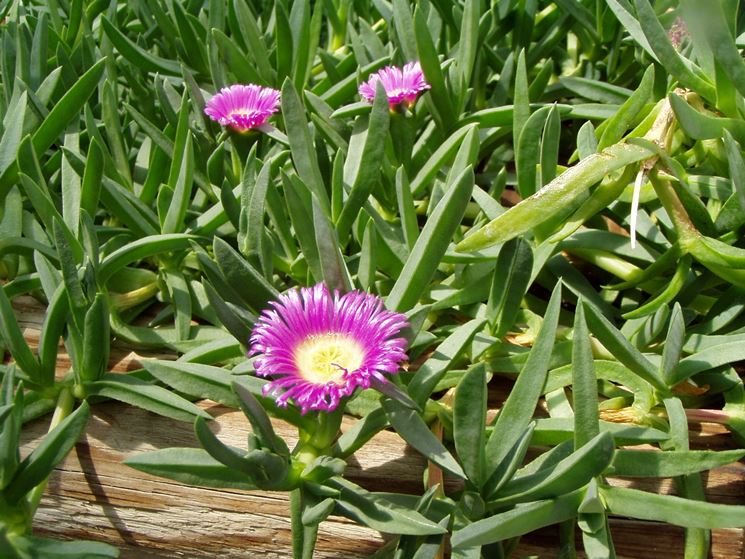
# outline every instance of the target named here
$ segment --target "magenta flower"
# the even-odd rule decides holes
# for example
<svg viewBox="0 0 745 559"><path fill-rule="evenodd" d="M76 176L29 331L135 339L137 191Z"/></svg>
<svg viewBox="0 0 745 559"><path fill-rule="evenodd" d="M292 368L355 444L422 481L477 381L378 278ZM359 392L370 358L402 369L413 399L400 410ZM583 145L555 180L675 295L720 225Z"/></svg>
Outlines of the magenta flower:
<svg viewBox="0 0 745 559"><path fill-rule="evenodd" d="M386 382L385 373L393 374L398 372L400 363L406 359L406 340L397 334L408 324L404 315L386 310L380 297L359 291L350 292L342 295L337 291L330 293L324 283L311 287L291 290L272 303L273 309L264 310L252 332L250 355L261 354L254 362L257 375L274 379L264 387L264 393L276 397L277 404L285 407L290 399L300 408L303 415L309 410L333 411L343 398L350 396L358 387L368 388L374 380L382 383Z"/></svg>
<svg viewBox="0 0 745 559"><path fill-rule="evenodd" d="M403 102L410 106L415 102L418 95L425 90L430 89L430 85L426 82L419 62L408 62L402 69L392 66L386 67L369 77L368 81L359 86L359 94L370 103L374 100L377 82L381 81L388 98L389 105L393 107Z"/></svg>
<svg viewBox="0 0 745 559"><path fill-rule="evenodd" d="M280 99L280 92L274 89L253 84L245 85L238 84L223 88L207 102L204 111L208 116L223 126L228 126L239 132L245 132L263 125L271 115L278 111Z"/></svg>

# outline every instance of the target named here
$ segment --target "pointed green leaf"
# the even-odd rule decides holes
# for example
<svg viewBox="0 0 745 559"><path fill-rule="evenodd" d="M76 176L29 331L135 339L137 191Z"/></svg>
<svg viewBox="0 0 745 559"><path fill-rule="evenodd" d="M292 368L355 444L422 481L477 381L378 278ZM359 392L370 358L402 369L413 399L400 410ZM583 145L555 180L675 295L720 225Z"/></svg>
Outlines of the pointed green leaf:
<svg viewBox="0 0 745 559"><path fill-rule="evenodd" d="M447 88L435 45L429 30L426 19L419 5L414 12L414 21L413 32L416 42L418 56L416 57L419 61L427 81L432 86L428 94L436 111L435 117L445 132L449 132L453 129L457 116ZM410 29L406 32L411 33Z"/></svg>
<svg viewBox="0 0 745 559"><path fill-rule="evenodd" d="M591 332L615 358L625 365L638 376L659 390L666 393L669 389L660 379L654 366L634 347L630 343L623 334L612 325L594 306L584 303L585 310L587 314L587 323Z"/></svg>
<svg viewBox="0 0 745 559"><path fill-rule="evenodd" d="M391 424L398 434L410 445L418 451L426 458L454 476L465 479L466 475L461 467L451 454L429 429L418 413L398 402L386 398L381 402Z"/></svg>
<svg viewBox="0 0 745 559"><path fill-rule="evenodd" d="M96 89L105 68L106 58L97 62L85 72L55 105L33 135L32 140L35 153L39 156L47 150L63 132L71 120L79 115L82 108Z"/></svg>
<svg viewBox="0 0 745 559"><path fill-rule="evenodd" d="M141 363L145 369L156 378L180 392L204 399L209 399L234 408L239 407L239 400L231 388L233 376L230 372L222 368L202 364L156 360L145 360Z"/></svg>
<svg viewBox="0 0 745 559"><path fill-rule="evenodd" d="M514 387L501 409L486 447L487 464L494 468L499 464L521 436L529 424L544 385L555 338L561 301L561 283L557 283L551 296L541 329L530 352L529 358L518 377ZM494 471L488 471L490 477Z"/></svg>
<svg viewBox="0 0 745 559"><path fill-rule="evenodd" d="M268 415L260 403L247 387L239 380L233 380L232 387L239 400L239 405L251 424L254 432L261 442L263 446L275 452L280 455L288 455L289 451L284 441L279 437L275 433Z"/></svg>
<svg viewBox="0 0 745 559"><path fill-rule="evenodd" d="M714 529L719 528L740 528L745 526L745 506L717 504L691 500L670 495L655 494L635 489L605 486L600 486L600 492L610 513L628 517L659 522L665 522L685 527Z"/></svg>
<svg viewBox="0 0 745 559"><path fill-rule="evenodd" d="M160 415L181 421L191 422L197 417L211 418L211 416L195 405L182 397L162 387L143 381L136 377L120 374L105 373L98 381L86 384L86 390L89 395L111 398L155 413Z"/></svg>
<svg viewBox="0 0 745 559"><path fill-rule="evenodd" d="M142 48L132 41L125 35L112 23L105 16L101 20L101 26L106 35L115 47L122 55L126 59L135 67L148 72L177 76L181 75L181 71L180 64L176 61L157 56Z"/></svg>
<svg viewBox="0 0 745 559"><path fill-rule="evenodd" d="M473 189L474 177L472 168L470 166L455 179L428 219L402 271L387 298L387 305L392 309L404 311L413 307L425 291L450 243L453 235L460 224Z"/></svg>
<svg viewBox="0 0 745 559"><path fill-rule="evenodd" d="M98 271L98 281L102 286L115 274L128 265L139 260L157 255L163 252L182 250L188 249L192 241L197 238L192 235L176 233L164 235L154 235L138 239L107 255L102 261Z"/></svg>
<svg viewBox="0 0 745 559"><path fill-rule="evenodd" d="M163 234L170 234L182 232L185 215L191 200L191 194L193 186L193 172L194 168L193 149L193 145L190 133L186 137L184 150L182 154L177 154L179 157L178 173L175 181L175 186L171 200L161 228Z"/></svg>
<svg viewBox="0 0 745 559"><path fill-rule="evenodd" d="M247 261L232 247L224 240L216 236L213 241L213 247L216 261L227 282L253 310L260 311L267 307L269 301L276 300L280 293Z"/></svg>
<svg viewBox="0 0 745 559"><path fill-rule="evenodd" d="M509 240L501 249L497 259L487 304L487 315L492 323L492 334L499 339L506 334L513 325L522 300L530 286L533 266L533 254L529 243L522 238Z"/></svg>
<svg viewBox="0 0 745 559"><path fill-rule="evenodd" d="M634 4L642 30L655 54L667 72L673 76L684 86L692 89L713 102L717 99L712 83L702 77L702 72L689 61L681 56L675 49L671 43L667 33L660 23L651 5L645 0L634 0Z"/></svg>
<svg viewBox="0 0 745 559"><path fill-rule="evenodd" d="M477 487L481 487L485 481L484 475L485 469L485 434L487 395L487 386L484 363L471 367L458 384L455 393L453 408L453 437L458 456L469 479Z"/></svg>
<svg viewBox="0 0 745 559"><path fill-rule="evenodd" d="M397 505L383 498L368 492L351 482L340 477L334 477L325 484L339 491L336 509L337 513L344 515L366 526L385 533L419 535L440 534L445 533L445 529L439 526L419 513Z"/></svg>
<svg viewBox="0 0 745 559"><path fill-rule="evenodd" d="M555 499L538 501L531 503L521 504L505 512L501 512L470 524L463 528L454 532L451 541L454 548L458 549L487 544L508 539L528 533L545 526L565 521L574 517L582 500L582 491L576 491Z"/></svg>
<svg viewBox="0 0 745 559"><path fill-rule="evenodd" d="M19 368L23 371L29 380L40 385L47 384L42 374L39 363L27 344L17 321L13 307L5 292L4 288L0 286L0 334L5 346L10 352Z"/></svg>
<svg viewBox="0 0 745 559"><path fill-rule="evenodd" d="M83 432L90 414L88 403L83 402L80 407L64 419L51 431L44 438L34 451L22 461L15 476L10 484L4 491L5 498L12 503L17 502L36 486L47 478L57 464L64 459L75 444Z"/></svg>
<svg viewBox="0 0 745 559"><path fill-rule="evenodd" d="M535 473L514 478L502 487L494 500L489 501L489 506L501 506L520 502L533 501L546 498L554 498L569 493L586 485L596 476L600 475L610 465L614 451L614 443L612 435L606 431L587 441L585 445L554 465L540 469Z"/></svg>
<svg viewBox="0 0 745 559"><path fill-rule="evenodd" d="M174 447L144 453L127 458L124 463L131 467L149 474L170 479L194 486L251 490L257 487L247 475L229 468L213 458L204 449Z"/></svg>
<svg viewBox="0 0 745 559"><path fill-rule="evenodd" d="M522 201L456 245L456 251L465 252L474 251L504 242L528 231L549 219L559 210L569 206L590 187L615 170L637 162L653 155L647 149L637 145L618 143L597 154L590 155L557 177L547 185L530 197Z"/></svg>
<svg viewBox="0 0 745 559"><path fill-rule="evenodd" d="M594 370L592 349L589 334L584 315L584 307L580 301L577 306L574 325L572 359L572 395L575 424L575 450L580 448L599 434L599 419L597 389L597 378Z"/></svg>
<svg viewBox="0 0 745 559"><path fill-rule="evenodd" d="M336 225L340 240L345 240L353 222L378 181L383 160L385 141L388 134L389 116L390 110L387 97L381 82L378 82L374 104L369 117L368 126L364 134L359 133L351 138L345 165L345 181L352 186ZM347 172L347 166L350 161L352 169Z"/></svg>
<svg viewBox="0 0 745 559"><path fill-rule="evenodd" d="M300 97L292 82L287 78L283 84L281 93L282 113L284 118L294 164L300 178L317 197L324 211L328 212L330 208L330 203L319 167L314 145L309 132L305 113L305 109Z"/></svg>

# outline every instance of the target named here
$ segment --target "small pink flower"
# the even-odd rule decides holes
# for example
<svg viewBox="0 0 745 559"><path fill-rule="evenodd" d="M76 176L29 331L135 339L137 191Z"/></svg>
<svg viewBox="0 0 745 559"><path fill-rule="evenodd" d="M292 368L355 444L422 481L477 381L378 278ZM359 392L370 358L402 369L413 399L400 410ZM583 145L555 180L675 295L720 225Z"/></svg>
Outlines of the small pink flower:
<svg viewBox="0 0 745 559"><path fill-rule="evenodd" d="M368 81L359 86L359 94L370 103L374 100L377 82L381 81L387 95L390 107L394 107L404 101L409 107L415 102L418 95L431 87L426 81L419 62L408 62L402 69L392 66L386 67L369 77Z"/></svg>
<svg viewBox="0 0 745 559"><path fill-rule="evenodd" d="M406 340L398 335L407 324L405 315L385 309L380 297L359 291L342 294L334 290L333 295L323 283L310 288L294 289L280 296L271 309L264 311L257 322L251 337L250 355L262 354L254 361L257 376L273 378L265 387L264 393L275 397L278 405L286 407L289 399L301 408L303 414L310 410L332 411L358 388L369 388L373 381L386 383L385 374L398 373L401 362L406 360Z"/></svg>
<svg viewBox="0 0 745 559"><path fill-rule="evenodd" d="M239 132L245 132L263 125L271 115L278 111L280 99L280 92L274 89L253 84L245 85L238 84L223 88L207 102L204 112L211 118L224 126L228 126Z"/></svg>

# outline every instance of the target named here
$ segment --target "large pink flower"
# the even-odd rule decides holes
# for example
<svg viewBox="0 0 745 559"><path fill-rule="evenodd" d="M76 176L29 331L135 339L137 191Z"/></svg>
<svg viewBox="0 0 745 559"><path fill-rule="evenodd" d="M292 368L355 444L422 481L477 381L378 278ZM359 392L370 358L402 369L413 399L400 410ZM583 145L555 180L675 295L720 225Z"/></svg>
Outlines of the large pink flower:
<svg viewBox="0 0 745 559"><path fill-rule="evenodd" d="M280 99L280 92L274 89L253 84L245 85L238 84L223 88L207 102L204 112L211 118L224 126L228 126L239 132L245 132L263 125L271 115L278 111Z"/></svg>
<svg viewBox="0 0 745 559"><path fill-rule="evenodd" d="M263 391L275 397L279 405L286 406L290 399L305 413L310 410L333 411L343 398L349 396L359 387L368 388L373 380L386 383L385 373L393 374L398 372L401 362L406 360L406 339L397 336L407 324L405 316L385 309L381 299L374 295L356 291L341 295L335 290L332 295L323 283L310 288L302 288L289 291L272 304L273 308L263 312L252 333L250 355L259 355L254 362L257 375L273 378Z"/></svg>
<svg viewBox="0 0 745 559"><path fill-rule="evenodd" d="M430 89L430 85L426 82L419 62L408 62L402 69L394 66L389 66L371 75L367 81L359 86L359 94L370 103L374 100L378 80L382 83L391 108L403 102L410 106L414 103L421 92Z"/></svg>

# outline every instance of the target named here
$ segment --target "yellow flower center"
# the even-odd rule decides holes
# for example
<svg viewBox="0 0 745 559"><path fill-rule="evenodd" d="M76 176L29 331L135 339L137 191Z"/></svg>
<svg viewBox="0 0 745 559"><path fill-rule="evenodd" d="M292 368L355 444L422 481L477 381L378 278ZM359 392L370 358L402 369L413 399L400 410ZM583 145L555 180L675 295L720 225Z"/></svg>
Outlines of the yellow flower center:
<svg viewBox="0 0 745 559"><path fill-rule="evenodd" d="M344 384L344 376L347 371L351 372L359 368L364 360L365 354L361 346L352 338L343 334L329 333L325 334L312 336L297 346L294 353L295 362L302 377L308 381L317 384L324 384L331 382L339 385Z"/></svg>

